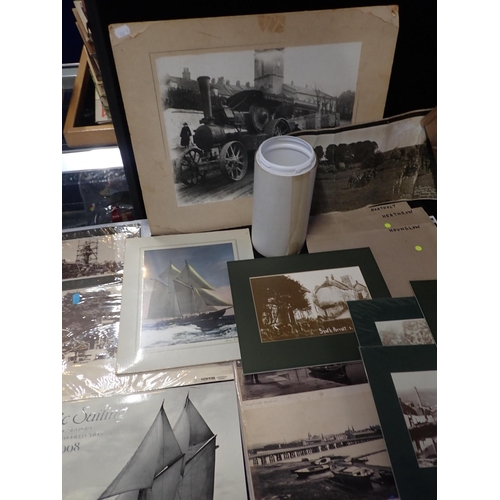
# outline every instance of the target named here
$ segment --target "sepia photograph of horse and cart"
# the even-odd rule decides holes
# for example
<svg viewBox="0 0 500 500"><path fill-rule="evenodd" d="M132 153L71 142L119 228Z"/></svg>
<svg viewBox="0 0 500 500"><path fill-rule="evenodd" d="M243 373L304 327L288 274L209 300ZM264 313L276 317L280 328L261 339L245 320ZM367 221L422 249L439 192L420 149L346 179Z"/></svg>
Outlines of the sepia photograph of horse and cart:
<svg viewBox="0 0 500 500"><path fill-rule="evenodd" d="M334 44L160 57L156 60L156 73L161 96L164 126L178 206L224 201L253 196L253 158L261 143L270 137L289 134L301 137L312 144L318 157L318 170L311 214L348 210L397 199L432 198L436 196L434 159L426 141L422 125L412 117L360 127L351 123L355 106L361 43ZM402 140L391 145L387 138L390 134Z"/></svg>

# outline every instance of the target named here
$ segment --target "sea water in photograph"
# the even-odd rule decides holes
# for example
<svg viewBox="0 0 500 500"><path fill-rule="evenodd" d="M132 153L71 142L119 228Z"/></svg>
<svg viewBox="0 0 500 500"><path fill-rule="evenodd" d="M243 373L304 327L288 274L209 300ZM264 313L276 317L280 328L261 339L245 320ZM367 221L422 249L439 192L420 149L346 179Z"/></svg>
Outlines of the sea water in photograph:
<svg viewBox="0 0 500 500"><path fill-rule="evenodd" d="M417 371L415 372L400 372L391 374L398 396L401 408L418 463L420 468L437 467L437 371Z"/></svg>
<svg viewBox="0 0 500 500"><path fill-rule="evenodd" d="M143 286L141 348L154 348L236 338L237 334L226 262L234 259L232 243L152 250L147 250L144 255L144 266L145 272Z"/></svg>
<svg viewBox="0 0 500 500"><path fill-rule="evenodd" d="M245 440L253 493L256 500L282 499L293 500L304 500L324 498L335 500L384 500L398 497L389 459L369 385L363 383L350 386L344 386L242 402Z"/></svg>

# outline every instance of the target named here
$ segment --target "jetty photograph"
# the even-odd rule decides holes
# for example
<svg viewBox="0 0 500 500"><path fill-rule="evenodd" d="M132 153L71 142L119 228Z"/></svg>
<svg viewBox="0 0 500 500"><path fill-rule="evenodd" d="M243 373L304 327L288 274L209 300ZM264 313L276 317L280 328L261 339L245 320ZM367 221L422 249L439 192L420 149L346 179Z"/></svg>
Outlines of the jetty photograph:
<svg viewBox="0 0 500 500"><path fill-rule="evenodd" d="M318 498L345 500L380 500L398 496L388 455L369 384L360 384L245 401L242 405L244 433L254 499L285 498L289 500L306 500Z"/></svg>

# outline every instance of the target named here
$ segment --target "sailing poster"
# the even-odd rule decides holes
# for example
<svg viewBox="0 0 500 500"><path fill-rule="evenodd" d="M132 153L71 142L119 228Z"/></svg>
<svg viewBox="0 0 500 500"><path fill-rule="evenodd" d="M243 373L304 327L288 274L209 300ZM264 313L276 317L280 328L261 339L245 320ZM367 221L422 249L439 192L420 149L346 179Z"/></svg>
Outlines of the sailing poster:
<svg viewBox="0 0 500 500"><path fill-rule="evenodd" d="M254 258L248 230L235 230L209 234L164 236L136 240L128 242L123 289L123 305L121 313L121 329L117 357L124 374L136 371L159 369L232 361L240 358L237 332L227 265L232 260ZM129 366L126 360L130 360L133 366Z"/></svg>
<svg viewBox="0 0 500 500"><path fill-rule="evenodd" d="M62 500L98 500L122 498L132 499L171 500L177 499L230 500L247 498L235 382L222 382L215 384L174 388L137 395L117 396L65 403L62 407Z"/></svg>

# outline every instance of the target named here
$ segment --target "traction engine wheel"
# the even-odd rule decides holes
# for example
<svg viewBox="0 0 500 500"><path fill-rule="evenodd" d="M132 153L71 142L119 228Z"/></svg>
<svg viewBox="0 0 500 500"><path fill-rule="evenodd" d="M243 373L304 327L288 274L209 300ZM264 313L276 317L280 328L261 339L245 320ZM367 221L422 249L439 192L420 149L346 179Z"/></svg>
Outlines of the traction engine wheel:
<svg viewBox="0 0 500 500"><path fill-rule="evenodd" d="M219 161L219 165L222 175L232 181L238 181L244 178L246 174L248 166L248 156L245 147L239 141L232 141L225 144L221 149Z"/></svg>
<svg viewBox="0 0 500 500"><path fill-rule="evenodd" d="M193 147L185 151L180 159L179 166L179 173L181 181L186 185L194 185L198 184L204 175L204 172L200 171L199 167L202 156L202 152L199 148Z"/></svg>
<svg viewBox="0 0 500 500"><path fill-rule="evenodd" d="M276 136L285 135L291 132L291 127L287 120L283 118L279 118L270 121L265 127L264 131L267 135L272 136Z"/></svg>

